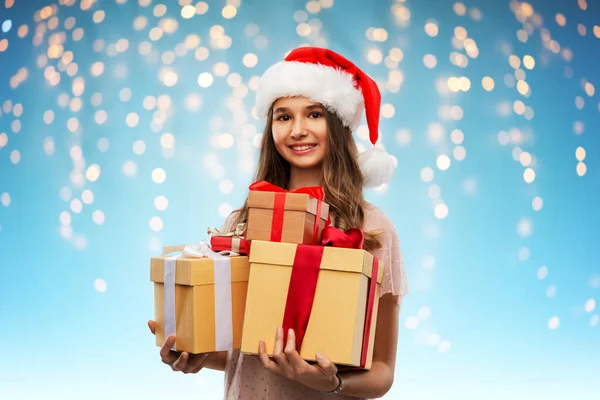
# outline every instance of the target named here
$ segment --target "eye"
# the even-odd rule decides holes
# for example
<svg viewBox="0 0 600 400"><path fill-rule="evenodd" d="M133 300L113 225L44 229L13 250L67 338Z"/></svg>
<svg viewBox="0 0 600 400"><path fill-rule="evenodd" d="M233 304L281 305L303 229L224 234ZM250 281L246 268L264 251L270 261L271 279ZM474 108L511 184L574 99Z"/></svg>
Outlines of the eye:
<svg viewBox="0 0 600 400"><path fill-rule="evenodd" d="M316 119L322 117L322 113L318 112L315 112L311 113L311 118L315 118Z"/></svg>
<svg viewBox="0 0 600 400"><path fill-rule="evenodd" d="M290 117L288 115L284 114L276 118L277 121L289 121Z"/></svg>

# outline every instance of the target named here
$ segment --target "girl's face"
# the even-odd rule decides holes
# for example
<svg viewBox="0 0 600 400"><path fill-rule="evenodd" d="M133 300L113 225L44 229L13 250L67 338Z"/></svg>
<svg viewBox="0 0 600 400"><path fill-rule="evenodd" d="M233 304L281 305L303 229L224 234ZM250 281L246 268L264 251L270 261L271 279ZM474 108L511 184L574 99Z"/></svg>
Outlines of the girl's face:
<svg viewBox="0 0 600 400"><path fill-rule="evenodd" d="M273 109L272 132L275 146L280 155L294 167L299 168L313 168L321 165L327 150L327 137L328 131L324 108L321 104L313 102L303 97L292 97L288 98L281 98L274 102Z"/></svg>

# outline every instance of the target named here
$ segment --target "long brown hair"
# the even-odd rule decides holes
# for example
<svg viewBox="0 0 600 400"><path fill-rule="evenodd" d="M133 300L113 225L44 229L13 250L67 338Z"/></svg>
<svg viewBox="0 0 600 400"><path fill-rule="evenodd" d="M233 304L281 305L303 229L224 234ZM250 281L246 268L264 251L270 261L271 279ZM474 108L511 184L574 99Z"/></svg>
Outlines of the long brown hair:
<svg viewBox="0 0 600 400"><path fill-rule="evenodd" d="M324 188L325 194L325 201L329 204L332 217L335 227L345 230L355 227L362 228L365 217L364 211L366 204L363 194L364 179L357 160L358 152L350 129L345 127L337 115L325 109L325 114L328 131L328 146L323 162L321 184ZM281 187L288 189L290 177L290 164L280 155L275 146L272 131L273 108L268 113L267 121L262 139L258 169L254 181L264 180ZM381 246L379 239L380 231L365 232L364 249L373 250ZM237 210L237 222L246 222L248 215L247 200L241 209Z"/></svg>

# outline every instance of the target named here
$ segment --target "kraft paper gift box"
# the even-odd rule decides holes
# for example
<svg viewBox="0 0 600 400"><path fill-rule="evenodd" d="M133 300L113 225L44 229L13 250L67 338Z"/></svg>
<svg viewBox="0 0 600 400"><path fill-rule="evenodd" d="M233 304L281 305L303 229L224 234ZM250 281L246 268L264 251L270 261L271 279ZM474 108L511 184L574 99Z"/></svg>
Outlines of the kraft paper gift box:
<svg viewBox="0 0 600 400"><path fill-rule="evenodd" d="M193 354L240 348L249 272L249 264L247 256L223 256L210 250L207 244L202 243L198 245L176 246L166 247L163 256L151 258L150 278L154 285L155 318L156 326L155 334L157 346L162 346L167 336L175 334L177 338L172 350L185 351ZM169 257L164 254L184 250L181 256Z"/></svg>
<svg viewBox="0 0 600 400"><path fill-rule="evenodd" d="M322 353L334 363L364 369L371 368L377 313L384 265L365 250L349 248L328 247L259 241L254 240L250 260L251 267L242 339L241 352L257 355L259 340L264 339L267 353L272 355L277 327L282 326L287 340L287 328L294 328L296 335L296 345L300 355L305 360L314 361L316 352Z"/></svg>
<svg viewBox="0 0 600 400"><path fill-rule="evenodd" d="M292 191L288 191L264 181L260 181L251 185L247 201L248 213L246 241L259 240L303 244L319 244L322 230L327 224L329 213L329 205L323 201L324 192L322 187L312 187L302 188Z"/></svg>

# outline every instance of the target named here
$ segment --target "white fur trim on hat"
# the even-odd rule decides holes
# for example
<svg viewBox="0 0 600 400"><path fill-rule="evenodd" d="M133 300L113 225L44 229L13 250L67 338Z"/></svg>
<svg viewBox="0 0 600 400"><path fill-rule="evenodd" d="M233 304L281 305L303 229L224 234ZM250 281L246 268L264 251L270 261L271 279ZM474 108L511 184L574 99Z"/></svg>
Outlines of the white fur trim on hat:
<svg viewBox="0 0 600 400"><path fill-rule="evenodd" d="M290 61L282 61L268 68L260 80L256 100L256 110L259 117L266 121L269 110L274 102L279 98L301 96L322 104L329 110L334 112L341 120L343 124L353 131L359 126L364 108L364 101L361 91L354 86L353 77L349 74L341 70L318 64Z"/></svg>
<svg viewBox="0 0 600 400"><path fill-rule="evenodd" d="M359 154L358 160L364 179L364 187L371 188L377 187L390 182L392 176L396 165L395 159L384 150L373 147Z"/></svg>

